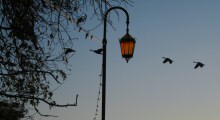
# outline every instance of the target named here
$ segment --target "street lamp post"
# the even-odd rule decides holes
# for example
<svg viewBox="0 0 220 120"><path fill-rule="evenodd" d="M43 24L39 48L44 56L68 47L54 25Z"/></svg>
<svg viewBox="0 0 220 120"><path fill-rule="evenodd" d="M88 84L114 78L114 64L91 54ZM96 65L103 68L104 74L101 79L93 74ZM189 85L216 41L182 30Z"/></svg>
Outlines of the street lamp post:
<svg viewBox="0 0 220 120"><path fill-rule="evenodd" d="M127 11L123 8L118 6L114 7L112 7L106 11L105 15L104 16L104 28L103 43L102 41L103 47L103 54L102 75L102 120L105 120L105 116L106 96L106 53L107 41L106 37L107 29L106 31L107 23L107 19L108 13L112 10L118 9L124 11L126 15L127 19L126 24L127 24L126 35L125 35L120 39L120 43L121 49L122 57L126 59L127 63L129 60L129 59L133 57L133 54L135 46L135 39L129 35L129 15Z"/></svg>

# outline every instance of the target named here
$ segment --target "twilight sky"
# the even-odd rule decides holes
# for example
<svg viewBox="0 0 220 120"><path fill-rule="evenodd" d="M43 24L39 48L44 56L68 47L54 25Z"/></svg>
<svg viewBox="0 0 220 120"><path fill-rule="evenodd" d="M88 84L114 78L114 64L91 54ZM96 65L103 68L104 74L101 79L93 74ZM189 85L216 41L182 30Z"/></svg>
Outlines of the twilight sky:
<svg viewBox="0 0 220 120"><path fill-rule="evenodd" d="M107 36L108 41L107 58L107 93L106 120L220 120L220 37L220 0L133 0L135 5L126 8L130 16L130 34L136 38L136 46L134 56L128 63L121 57L120 48L118 40L125 34L125 24L126 18L123 12L119 11L119 19L112 11L110 16L114 26L117 30L115 31L112 27L108 26L108 31ZM102 56L92 53L89 49L97 49L103 47L100 43L94 40L85 40L85 33L77 33L80 39L75 41L73 48L77 51L71 60L71 72L64 84L60 88L56 90L54 97L57 99L57 103L71 103L75 102L75 95L79 94L78 107L58 108L50 110L43 104L40 106L43 113L48 114L58 115L58 118L50 118L38 117L38 119L45 120L93 120L96 110L98 90L99 86L102 60ZM102 41L103 35L103 25L90 33ZM162 64L162 57L169 57L174 60L174 64ZM200 61L206 65L202 68L194 69L194 65L193 61ZM100 114L101 108L101 104L99 104L99 111L96 120L101 120ZM93 27L93 20L86 26L88 29Z"/></svg>

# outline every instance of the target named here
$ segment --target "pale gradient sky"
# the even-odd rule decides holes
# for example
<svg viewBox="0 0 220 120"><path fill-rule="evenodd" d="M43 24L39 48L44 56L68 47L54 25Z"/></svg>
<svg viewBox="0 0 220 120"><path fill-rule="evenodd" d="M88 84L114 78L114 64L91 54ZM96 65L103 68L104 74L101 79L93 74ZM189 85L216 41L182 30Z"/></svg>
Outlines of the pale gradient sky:
<svg viewBox="0 0 220 120"><path fill-rule="evenodd" d="M134 0L134 6L126 8L130 16L130 34L137 39L136 47L133 59L127 64L120 54L120 47L118 41L125 33L125 16L123 12L119 12L120 16L119 21L112 11L111 18L117 31L114 31L109 25L108 29L107 72L107 93L106 120L220 120L220 24L220 0ZM41 118L41 120L93 120L95 113L99 82L99 75L101 71L102 56L94 54L88 50L101 48L101 44L97 41L85 40L83 33L79 33L80 39L75 41L73 48L77 51L71 60L72 70L68 79L55 93L55 97L58 103L70 103L75 102L75 95L79 94L78 107L58 108L48 110L47 106L41 106L43 113L58 115L58 118ZM102 40L103 25L91 32L98 38ZM167 64L162 64L163 56L172 58L174 61L173 65ZM200 61L205 64L205 68L199 68L195 70L193 61ZM96 120L101 120L99 112ZM90 25L85 27L92 27L91 22Z"/></svg>

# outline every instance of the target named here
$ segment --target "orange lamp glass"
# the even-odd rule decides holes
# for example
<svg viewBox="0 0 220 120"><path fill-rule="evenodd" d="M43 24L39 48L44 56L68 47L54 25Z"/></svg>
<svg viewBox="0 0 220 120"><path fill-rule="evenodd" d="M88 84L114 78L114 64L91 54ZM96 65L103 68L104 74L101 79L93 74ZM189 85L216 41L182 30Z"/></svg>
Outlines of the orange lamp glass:
<svg viewBox="0 0 220 120"><path fill-rule="evenodd" d="M129 60L131 60L129 59L133 57L135 45L136 41L135 40L132 36L127 33L127 34L120 39L120 44L122 57L126 59L125 60L127 61L127 64Z"/></svg>

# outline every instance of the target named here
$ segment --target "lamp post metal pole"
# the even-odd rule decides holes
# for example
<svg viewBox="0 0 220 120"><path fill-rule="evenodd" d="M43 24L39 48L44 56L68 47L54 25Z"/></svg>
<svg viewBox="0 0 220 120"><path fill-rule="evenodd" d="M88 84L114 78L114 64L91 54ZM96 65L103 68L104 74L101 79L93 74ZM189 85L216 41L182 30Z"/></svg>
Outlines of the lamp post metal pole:
<svg viewBox="0 0 220 120"><path fill-rule="evenodd" d="M102 73L102 120L105 120L105 116L106 104L106 55L107 41L106 37L107 29L106 31L107 23L107 19L108 13L112 10L119 9L125 12L127 18L126 25L127 23L127 27L126 31L128 34L129 30L128 28L129 24L129 15L127 11L123 8L118 6L114 7L112 7L106 11L105 15L104 16L104 31L102 45L103 43L103 59L102 70L103 68Z"/></svg>

